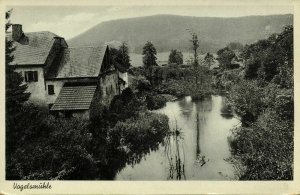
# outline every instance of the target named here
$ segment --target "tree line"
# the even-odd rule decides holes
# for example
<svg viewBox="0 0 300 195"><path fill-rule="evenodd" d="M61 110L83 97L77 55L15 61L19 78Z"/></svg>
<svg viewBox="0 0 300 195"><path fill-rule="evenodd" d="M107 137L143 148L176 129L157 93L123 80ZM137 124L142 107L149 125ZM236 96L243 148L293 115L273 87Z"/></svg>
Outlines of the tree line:
<svg viewBox="0 0 300 195"><path fill-rule="evenodd" d="M294 151L294 94L293 71L293 26L286 26L281 33L272 35L267 38L245 46L238 54L227 47L223 49L219 50L219 60L222 68L215 74L215 86L223 90L227 91L227 99L230 105L240 118L242 123L241 127L233 129L233 134L229 139L232 157L227 160L233 163L236 169L237 178L243 180L289 180L293 179L294 165L293 159ZM230 62L235 56L233 55L239 55L243 62L244 67L232 67Z"/></svg>

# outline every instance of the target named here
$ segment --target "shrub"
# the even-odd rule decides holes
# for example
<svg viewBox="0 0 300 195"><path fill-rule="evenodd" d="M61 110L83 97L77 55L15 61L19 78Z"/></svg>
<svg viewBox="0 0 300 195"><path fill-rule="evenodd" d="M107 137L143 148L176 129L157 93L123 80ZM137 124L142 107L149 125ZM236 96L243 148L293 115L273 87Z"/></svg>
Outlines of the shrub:
<svg viewBox="0 0 300 195"><path fill-rule="evenodd" d="M41 180L54 179L85 179L92 178L97 172L96 162L90 151L92 135L87 129L89 122L81 119L62 119L64 118L57 119L50 115L49 117L45 118L39 128L41 132L47 130L48 134L40 134L40 136L35 137L31 137L31 139L27 139L26 143L18 148L9 158L7 168L7 179L37 179Z"/></svg>
<svg viewBox="0 0 300 195"><path fill-rule="evenodd" d="M119 121L113 128L109 130L108 135L109 143L119 144L121 150L125 150L130 160L133 156L135 160L139 160L144 155L150 152L150 150L154 150L158 148L159 143L161 143L169 131L168 120L167 116L161 114L153 113L146 112L141 114L136 118L131 118L124 121Z"/></svg>
<svg viewBox="0 0 300 195"><path fill-rule="evenodd" d="M162 95L156 95L152 96L147 96L146 100L147 104L147 108L150 110L153 110L161 108L165 106L167 101L169 101Z"/></svg>

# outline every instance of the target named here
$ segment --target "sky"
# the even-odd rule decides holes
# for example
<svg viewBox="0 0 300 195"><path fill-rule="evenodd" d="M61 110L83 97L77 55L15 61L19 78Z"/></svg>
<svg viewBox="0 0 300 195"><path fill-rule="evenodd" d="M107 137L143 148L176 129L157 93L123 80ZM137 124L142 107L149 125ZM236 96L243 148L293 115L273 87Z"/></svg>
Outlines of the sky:
<svg viewBox="0 0 300 195"><path fill-rule="evenodd" d="M166 14L201 17L237 17L253 15L263 15L284 14L293 13L293 7L285 5L275 6L244 6L246 5L238 6L229 5L225 6L129 6L123 5L121 6L41 6L10 6L6 7L8 11L12 7L13 11L10 19L12 24L13 23L23 24L23 32L46 31L50 31L68 40L73 37L80 34L94 26L102 22L116 19L137 17L161 14Z"/></svg>

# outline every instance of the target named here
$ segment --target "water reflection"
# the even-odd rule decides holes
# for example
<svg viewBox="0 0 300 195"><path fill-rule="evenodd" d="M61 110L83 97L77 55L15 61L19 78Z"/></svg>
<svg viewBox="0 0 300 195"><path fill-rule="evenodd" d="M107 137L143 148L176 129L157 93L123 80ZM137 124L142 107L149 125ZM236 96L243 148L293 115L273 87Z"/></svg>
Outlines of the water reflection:
<svg viewBox="0 0 300 195"><path fill-rule="evenodd" d="M120 180L225 180L233 177L234 170L231 164L223 160L230 156L230 153L227 138L230 134L230 129L236 126L240 122L234 118L225 118L222 115L222 109L225 103L221 96L212 96L212 98L201 101L193 101L188 97L182 99L174 102L168 102L165 108L154 111L165 114L169 117L169 125L173 132L169 134L159 146L158 149L150 151L146 156L133 166L128 165L118 173L115 179Z"/></svg>
<svg viewBox="0 0 300 195"><path fill-rule="evenodd" d="M191 116L194 104L193 103L190 96L184 98L180 101L178 101L178 105L180 108L182 115L187 116L185 117L190 118Z"/></svg>
<svg viewBox="0 0 300 195"><path fill-rule="evenodd" d="M230 119L234 116L233 111L231 105L227 102L225 98L223 99L222 100L222 105L221 112L221 116L227 119Z"/></svg>
<svg viewBox="0 0 300 195"><path fill-rule="evenodd" d="M165 150L165 154L168 160L169 172L167 179L170 180L176 179L177 180L185 180L186 178L185 173L185 169L184 165L185 161L184 154L184 150L182 142L183 138L180 132L180 129L174 129L171 133L166 139L165 144L166 142Z"/></svg>

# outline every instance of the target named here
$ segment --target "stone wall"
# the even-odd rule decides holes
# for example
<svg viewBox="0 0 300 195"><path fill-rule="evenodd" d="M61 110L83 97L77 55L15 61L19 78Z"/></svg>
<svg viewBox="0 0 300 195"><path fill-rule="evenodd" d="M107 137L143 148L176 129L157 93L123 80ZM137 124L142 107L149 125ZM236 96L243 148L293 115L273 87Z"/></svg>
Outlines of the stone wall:
<svg viewBox="0 0 300 195"><path fill-rule="evenodd" d="M102 95L102 100L104 104L109 105L114 96L119 94L118 77L118 76L116 71L112 71L112 72L105 74L100 77L100 87Z"/></svg>

